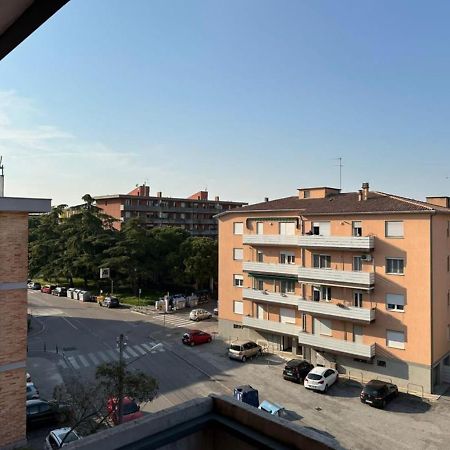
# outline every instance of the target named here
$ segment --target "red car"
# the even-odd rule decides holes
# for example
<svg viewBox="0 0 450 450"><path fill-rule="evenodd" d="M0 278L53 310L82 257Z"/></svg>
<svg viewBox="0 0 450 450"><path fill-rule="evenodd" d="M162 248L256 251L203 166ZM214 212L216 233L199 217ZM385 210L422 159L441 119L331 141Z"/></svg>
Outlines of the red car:
<svg viewBox="0 0 450 450"><path fill-rule="evenodd" d="M212 342L212 336L208 333L198 330L192 330L190 331L185 333L182 338L182 342L187 345L193 346L199 344Z"/></svg>
<svg viewBox="0 0 450 450"><path fill-rule="evenodd" d="M144 414L140 410L140 408L134 400L129 397L124 397L122 403L122 423L128 422L134 420L141 418ZM116 425L119 423L118 418L118 398L110 398L107 403L107 409L114 424Z"/></svg>
<svg viewBox="0 0 450 450"><path fill-rule="evenodd" d="M46 285L40 288L42 293L51 294L52 292L56 287L56 285Z"/></svg>

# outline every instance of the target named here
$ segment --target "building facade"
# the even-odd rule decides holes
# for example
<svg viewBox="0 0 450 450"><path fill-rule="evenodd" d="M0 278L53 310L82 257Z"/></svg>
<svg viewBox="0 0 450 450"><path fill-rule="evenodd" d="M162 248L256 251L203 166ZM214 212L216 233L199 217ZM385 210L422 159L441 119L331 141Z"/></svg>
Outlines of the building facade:
<svg viewBox="0 0 450 450"><path fill-rule="evenodd" d="M374 378L390 380L411 391L433 392L434 386L450 381L450 213L448 197L428 197L426 203L380 192L371 192L365 182L360 192L344 193L332 188L299 189L297 196L257 204L219 214L219 332L226 340L245 338L260 341L270 349L290 352L317 365L336 367L339 372L364 381Z"/></svg>
<svg viewBox="0 0 450 450"><path fill-rule="evenodd" d="M28 212L46 212L50 211L50 200L0 197L0 351L0 448L26 443L26 413L25 409L26 395L27 302L28 248Z"/></svg>
<svg viewBox="0 0 450 450"><path fill-rule="evenodd" d="M218 196L213 200L208 200L208 191L200 191L186 198L163 197L162 192L157 192L156 196L150 196L150 186L144 185L137 187L127 194L100 196L95 196L96 206L112 217L116 218L115 228L120 229L122 223L130 218L139 217L145 222L148 228L164 226L175 226L189 231L192 235L216 237L218 233L217 222L214 215L245 205L247 204L243 202L220 201Z"/></svg>

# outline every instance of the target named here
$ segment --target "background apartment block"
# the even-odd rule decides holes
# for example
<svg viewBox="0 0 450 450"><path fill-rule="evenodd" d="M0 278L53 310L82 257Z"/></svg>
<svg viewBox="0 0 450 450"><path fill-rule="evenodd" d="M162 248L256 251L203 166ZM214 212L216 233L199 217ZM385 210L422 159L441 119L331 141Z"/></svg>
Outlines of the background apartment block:
<svg viewBox="0 0 450 450"><path fill-rule="evenodd" d="M391 379L401 387L432 392L433 387L443 382L450 382L450 215L449 197L429 197L423 202L379 192L369 192L369 185L365 182L360 192L344 193L332 188L299 189L297 196L252 205L219 214L219 331L225 339L248 338L265 342L271 349L289 352L309 360L315 365L336 366L340 372L365 380L372 378Z"/></svg>
<svg viewBox="0 0 450 450"><path fill-rule="evenodd" d="M26 394L27 302L28 249L28 212L46 212L50 211L50 200L0 197L0 349L0 448L19 443L24 443L26 439L26 413L25 408Z"/></svg>
<svg viewBox="0 0 450 450"><path fill-rule="evenodd" d="M214 217L216 214L246 205L246 203L240 202L222 201L216 196L214 200L208 200L208 191L200 191L186 198L163 197L162 192L157 192L156 196L150 196L150 186L143 185L137 187L127 194L100 196L95 197L97 207L102 209L105 213L119 220L114 225L118 230L124 221L134 217L140 217L146 224L148 228L163 226L173 226L182 228L188 231L193 235L216 237L218 233L217 221Z"/></svg>

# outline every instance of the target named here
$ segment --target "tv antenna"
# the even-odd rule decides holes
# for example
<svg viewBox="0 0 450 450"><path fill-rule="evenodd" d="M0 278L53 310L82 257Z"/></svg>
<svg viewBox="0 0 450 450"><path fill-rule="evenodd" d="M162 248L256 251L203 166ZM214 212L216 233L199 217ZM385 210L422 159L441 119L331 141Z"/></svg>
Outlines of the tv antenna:
<svg viewBox="0 0 450 450"><path fill-rule="evenodd" d="M4 167L2 163L2 156L0 156L0 197L3 197L4 195Z"/></svg>
<svg viewBox="0 0 450 450"><path fill-rule="evenodd" d="M342 162L343 158L341 157L337 157L336 160L338 160L339 174L339 189L342 190L342 169L343 165Z"/></svg>
<svg viewBox="0 0 450 450"><path fill-rule="evenodd" d="M4 157L0 156L0 171L1 171L0 175L3 176L4 174L4 166L2 164L2 158Z"/></svg>

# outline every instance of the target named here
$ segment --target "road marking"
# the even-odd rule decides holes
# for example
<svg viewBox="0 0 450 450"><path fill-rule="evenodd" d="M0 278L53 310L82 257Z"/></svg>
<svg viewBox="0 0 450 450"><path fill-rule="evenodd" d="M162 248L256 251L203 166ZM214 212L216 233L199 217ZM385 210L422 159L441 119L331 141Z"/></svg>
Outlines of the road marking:
<svg viewBox="0 0 450 450"><path fill-rule="evenodd" d="M78 370L80 367L73 356L71 356L67 358L71 364L74 369Z"/></svg>
<svg viewBox="0 0 450 450"><path fill-rule="evenodd" d="M82 355L78 355L78 357L84 366L85 367L89 367L90 365L86 358Z"/></svg>
<svg viewBox="0 0 450 450"><path fill-rule="evenodd" d="M136 357L140 356L130 347L128 347L127 346L126 351L129 352L132 356Z"/></svg>
<svg viewBox="0 0 450 450"><path fill-rule="evenodd" d="M163 346L162 344L159 346L154 350L152 352L156 350L156 351L160 352L164 352L165 351Z"/></svg>
<svg viewBox="0 0 450 450"><path fill-rule="evenodd" d="M137 350L141 355L144 355L148 353L138 345L133 345L133 348Z"/></svg>
<svg viewBox="0 0 450 450"><path fill-rule="evenodd" d="M61 318L67 322L70 326L77 330L78 330L78 327L77 327L69 321L66 317L62 316Z"/></svg>
<svg viewBox="0 0 450 450"><path fill-rule="evenodd" d="M126 348L125 348L122 354L124 359L129 359L130 357L131 356L126 353L125 352ZM117 355L119 355L119 349L116 349Z"/></svg>
<svg viewBox="0 0 450 450"><path fill-rule="evenodd" d="M148 352L152 350L153 345L152 344L154 343L150 343L150 345L148 345L144 343L142 344L141 344Z"/></svg>
<svg viewBox="0 0 450 450"><path fill-rule="evenodd" d="M89 353L87 356L93 361L95 365L99 365L100 363L100 362L97 358L93 353Z"/></svg>
<svg viewBox="0 0 450 450"><path fill-rule="evenodd" d="M60 360L58 363L58 365L62 366L64 369L68 369L68 365L67 364L64 360Z"/></svg>
<svg viewBox="0 0 450 450"><path fill-rule="evenodd" d="M109 357L102 352L103 351L99 351L98 350L97 355L106 362L109 362Z"/></svg>
<svg viewBox="0 0 450 450"><path fill-rule="evenodd" d="M113 361L116 361L117 359L117 354L112 350L106 350L106 353L112 357Z"/></svg>

